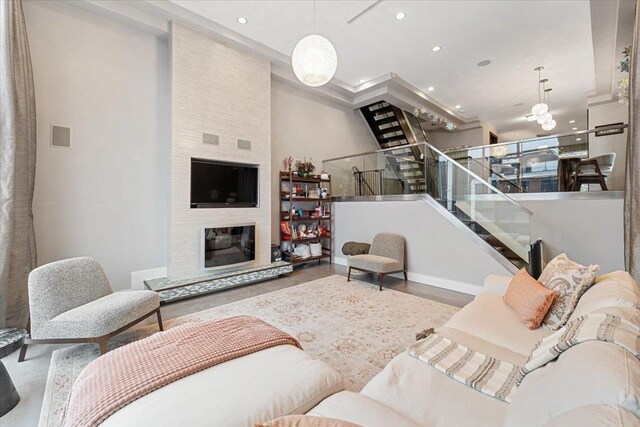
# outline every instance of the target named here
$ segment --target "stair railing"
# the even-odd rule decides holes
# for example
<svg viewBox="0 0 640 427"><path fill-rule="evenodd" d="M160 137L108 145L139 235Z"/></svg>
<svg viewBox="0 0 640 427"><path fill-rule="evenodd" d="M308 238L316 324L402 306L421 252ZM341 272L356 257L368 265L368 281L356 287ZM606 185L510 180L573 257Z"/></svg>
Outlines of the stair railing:
<svg viewBox="0 0 640 427"><path fill-rule="evenodd" d="M369 170L361 171L354 165L351 170L355 177L356 194L359 196L384 195L384 169ZM364 191L366 187L366 191Z"/></svg>

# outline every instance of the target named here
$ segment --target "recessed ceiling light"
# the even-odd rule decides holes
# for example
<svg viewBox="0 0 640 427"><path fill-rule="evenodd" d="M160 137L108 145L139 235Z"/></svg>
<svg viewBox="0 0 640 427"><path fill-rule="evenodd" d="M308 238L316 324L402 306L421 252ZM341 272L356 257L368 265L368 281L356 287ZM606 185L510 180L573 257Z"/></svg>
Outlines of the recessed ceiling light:
<svg viewBox="0 0 640 427"><path fill-rule="evenodd" d="M456 109L460 109L461 107L461 105L456 105L455 107Z"/></svg>
<svg viewBox="0 0 640 427"><path fill-rule="evenodd" d="M402 12L400 12L396 14L395 19L397 20L401 20L405 18L406 17L406 13Z"/></svg>
<svg viewBox="0 0 640 427"><path fill-rule="evenodd" d="M434 91L435 89L435 88L431 86L432 87L428 87L428 91Z"/></svg>
<svg viewBox="0 0 640 427"><path fill-rule="evenodd" d="M367 81L364 79L360 79L359 83L360 81L360 85L361 84L365 83Z"/></svg>
<svg viewBox="0 0 640 427"><path fill-rule="evenodd" d="M483 60L477 63L478 68L479 67L483 67L489 65L491 62L491 60L490 60L486 59L488 60Z"/></svg>
<svg viewBox="0 0 640 427"><path fill-rule="evenodd" d="M575 120L570 120L569 123L571 124L575 123Z"/></svg>
<svg viewBox="0 0 640 427"><path fill-rule="evenodd" d="M432 49L433 52L437 52L441 50L441 46L434 46Z"/></svg>
<svg viewBox="0 0 640 427"><path fill-rule="evenodd" d="M238 17L237 20L238 23L243 24L245 24L249 21L246 18L242 17Z"/></svg>
<svg viewBox="0 0 640 427"><path fill-rule="evenodd" d="M578 130L578 128L577 127L573 127L572 130Z"/></svg>
<svg viewBox="0 0 640 427"><path fill-rule="evenodd" d="M581 141L581 138L576 138L576 141Z"/></svg>

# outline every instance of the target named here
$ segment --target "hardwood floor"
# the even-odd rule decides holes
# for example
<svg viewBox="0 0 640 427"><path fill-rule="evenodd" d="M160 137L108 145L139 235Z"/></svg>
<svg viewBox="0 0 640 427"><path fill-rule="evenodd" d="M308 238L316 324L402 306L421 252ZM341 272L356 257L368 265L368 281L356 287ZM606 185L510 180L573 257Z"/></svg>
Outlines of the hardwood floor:
<svg viewBox="0 0 640 427"><path fill-rule="evenodd" d="M35 345L29 349L27 360L17 364L18 351L2 360L6 366L21 396L19 405L0 420L0 425L20 427L37 426L52 352L65 345ZM297 266L292 274L273 280L231 289L168 304L161 307L162 316L165 320L178 317L192 313L300 284L336 274L346 275L346 267L324 263L320 265ZM391 289L458 307L462 307L472 300L472 296L427 285L387 276L384 283L385 289ZM376 284L376 279L371 275L366 274L352 278ZM146 319L143 324L155 323L154 319Z"/></svg>

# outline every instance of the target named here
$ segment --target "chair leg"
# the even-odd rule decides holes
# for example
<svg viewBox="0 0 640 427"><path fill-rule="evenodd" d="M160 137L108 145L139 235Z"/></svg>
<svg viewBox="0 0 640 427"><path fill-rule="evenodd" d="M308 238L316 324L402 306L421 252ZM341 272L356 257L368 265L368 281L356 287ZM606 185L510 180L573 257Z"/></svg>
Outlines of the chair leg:
<svg viewBox="0 0 640 427"><path fill-rule="evenodd" d="M160 309L159 307L157 311L157 316L158 326L160 331L164 331L163 326L161 314Z"/></svg>
<svg viewBox="0 0 640 427"><path fill-rule="evenodd" d="M109 338L102 338L97 342L99 343L100 351L101 355L104 355L108 350L108 344Z"/></svg>
<svg viewBox="0 0 640 427"><path fill-rule="evenodd" d="M408 279L407 272L405 269L404 273L404 277L406 282Z"/></svg>
<svg viewBox="0 0 640 427"><path fill-rule="evenodd" d="M382 283L383 285L384 274L382 273L378 273L379 286L379 290L382 291Z"/></svg>
<svg viewBox="0 0 640 427"><path fill-rule="evenodd" d="M28 343L27 345L26 343L21 346L18 359L18 362L22 362L25 360Z"/></svg>
<svg viewBox="0 0 640 427"><path fill-rule="evenodd" d="M601 174L599 177L599 182L602 190L604 191L608 191L608 188L605 180L603 176Z"/></svg>
<svg viewBox="0 0 640 427"><path fill-rule="evenodd" d="M351 267L349 267L348 270L348 282L350 281L351 271Z"/></svg>

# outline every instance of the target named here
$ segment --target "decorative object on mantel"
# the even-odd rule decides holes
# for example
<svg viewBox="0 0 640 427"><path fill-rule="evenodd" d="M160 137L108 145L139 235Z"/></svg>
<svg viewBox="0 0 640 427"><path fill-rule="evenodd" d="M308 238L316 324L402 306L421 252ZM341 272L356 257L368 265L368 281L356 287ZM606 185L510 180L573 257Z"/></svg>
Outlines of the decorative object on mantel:
<svg viewBox="0 0 640 427"><path fill-rule="evenodd" d="M313 34L307 36L301 39L296 45L292 54L292 64L293 70L297 78L304 84L308 86L315 87L321 86L329 82L335 73L337 68L337 53L334 47L328 39L320 35L316 34L316 2L314 0L313 5Z"/></svg>
<svg viewBox="0 0 640 427"><path fill-rule="evenodd" d="M306 158L302 161L297 161L296 163L297 175L302 178L306 178L311 176L311 175L315 169L315 167L311 161L311 159L310 158L308 162Z"/></svg>
<svg viewBox="0 0 640 427"><path fill-rule="evenodd" d="M619 103L629 103L629 78L630 77L626 76L619 81L617 85L618 89L618 99ZM629 46L623 49L623 55L624 59L620 63L619 67L620 72L629 74L630 70L631 46Z"/></svg>
<svg viewBox="0 0 640 427"><path fill-rule="evenodd" d="M160 296L160 300L161 304L201 295L235 287L255 283L266 280L276 278L281 275L287 274L293 272L293 267L289 262L281 261L277 261L269 264L232 271L213 274L194 278L173 280L166 278L153 279L144 281L145 287L150 290L158 292Z"/></svg>

